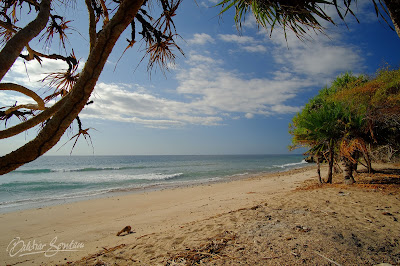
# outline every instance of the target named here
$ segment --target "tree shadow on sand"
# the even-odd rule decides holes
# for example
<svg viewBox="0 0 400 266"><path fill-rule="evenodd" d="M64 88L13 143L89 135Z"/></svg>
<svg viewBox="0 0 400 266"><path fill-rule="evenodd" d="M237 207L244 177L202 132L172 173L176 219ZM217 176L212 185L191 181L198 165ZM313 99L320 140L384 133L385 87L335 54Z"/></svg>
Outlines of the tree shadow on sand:
<svg viewBox="0 0 400 266"><path fill-rule="evenodd" d="M392 185L400 185L400 169L394 168L381 168L383 169L379 169L375 170L373 174L368 174L365 170L358 172L358 173L355 178L356 178L356 182L360 184L371 184Z"/></svg>

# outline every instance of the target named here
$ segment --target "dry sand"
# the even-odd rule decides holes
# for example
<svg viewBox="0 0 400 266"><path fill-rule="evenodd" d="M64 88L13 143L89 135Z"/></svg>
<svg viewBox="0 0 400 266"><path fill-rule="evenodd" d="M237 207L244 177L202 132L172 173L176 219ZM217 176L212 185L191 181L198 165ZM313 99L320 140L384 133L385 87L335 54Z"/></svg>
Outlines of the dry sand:
<svg viewBox="0 0 400 266"><path fill-rule="evenodd" d="M317 186L315 168L311 167L288 172L258 176L253 178L225 183L204 185L92 200L0 215L1 232L0 237L0 265L17 265L60 264L73 262L74 265L236 265L240 264L257 265L351 265L389 263L395 265L400 263L400 178L396 170L371 176L364 174L356 176L357 185L347 186L340 184L341 177L335 179L338 184ZM14 237L20 237L26 248L30 240L31 250L41 252L34 255L19 256L30 252L22 249L22 241L11 251ZM72 241L72 251L56 251L54 246ZM131 225L133 233L117 237L116 233L127 225ZM33 240L36 245L32 248Z"/></svg>

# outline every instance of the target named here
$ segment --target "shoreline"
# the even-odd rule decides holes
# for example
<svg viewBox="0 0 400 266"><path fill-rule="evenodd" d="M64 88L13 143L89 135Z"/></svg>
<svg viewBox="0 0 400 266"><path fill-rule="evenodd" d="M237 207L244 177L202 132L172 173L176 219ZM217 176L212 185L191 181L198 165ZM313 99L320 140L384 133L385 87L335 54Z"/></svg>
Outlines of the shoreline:
<svg viewBox="0 0 400 266"><path fill-rule="evenodd" d="M263 174L237 180L179 187L147 192L131 193L104 198L88 200L0 214L0 219L4 233L0 235L0 260L9 264L13 264L21 262L41 264L57 264L75 260L96 252L104 247L114 246L131 242L145 235L163 231L173 228L178 229L185 224L208 218L212 216L246 207L266 199L277 194L283 194L295 188L304 181L316 175L314 166L305 166L307 167L282 172ZM40 243L49 247L56 236L56 242L69 243L73 242L84 244L84 249L73 252L60 252L50 257L45 257L43 253L18 257L18 254L11 258L8 252L10 241L18 236L26 244L35 240L36 244ZM126 225L131 225L134 233L124 237L118 237L114 235Z"/></svg>
<svg viewBox="0 0 400 266"><path fill-rule="evenodd" d="M95 199L99 199L127 195L131 194L146 193L154 191L158 191L168 189L173 189L181 187L187 187L210 184L231 182L238 180L251 178L256 176L282 173L302 168L313 167L313 164L304 164L304 166L294 166L300 164L296 163L292 165L295 168L271 171L272 172L264 171L248 173L248 172L236 174L228 176L208 178L204 180L178 181L171 183L163 183L149 184L148 186L140 187L119 188L102 190L94 193L96 194L81 196L72 195L64 198L46 198L39 200L20 200L29 202L23 205L9 206L6 205L0 208L0 214L5 214L15 212L49 207ZM11 203L5 202L9 204Z"/></svg>

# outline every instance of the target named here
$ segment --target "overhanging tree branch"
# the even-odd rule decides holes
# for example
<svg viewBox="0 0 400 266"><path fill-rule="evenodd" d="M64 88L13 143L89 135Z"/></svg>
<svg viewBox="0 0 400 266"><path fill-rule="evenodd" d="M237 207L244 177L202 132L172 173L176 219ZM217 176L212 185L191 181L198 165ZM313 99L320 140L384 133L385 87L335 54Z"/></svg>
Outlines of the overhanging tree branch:
<svg viewBox="0 0 400 266"><path fill-rule="evenodd" d="M88 28L90 43L90 51L92 50L96 40L96 20L93 7L92 6L92 1L90 0L85 0L86 5L88 10L89 16L89 30Z"/></svg>
<svg viewBox="0 0 400 266"><path fill-rule="evenodd" d="M125 0L121 4L113 17L100 33L80 76L74 87L68 95L59 101L63 103L60 107L39 133L37 137L20 148L4 156L0 157L0 175L13 170L20 166L37 158L43 154L56 144L69 126L86 104L102 71L107 59L120 35L131 22L131 18L136 15L143 2L142 0L131 1Z"/></svg>
<svg viewBox="0 0 400 266"><path fill-rule="evenodd" d="M388 12L393 23L398 36L400 37L400 0L383 0L388 9Z"/></svg>
<svg viewBox="0 0 400 266"><path fill-rule="evenodd" d="M8 90L20 92L36 101L37 104L28 104L15 106L10 108L5 111L5 114L8 114L14 111L22 108L34 110L44 110L45 108L45 104L42 98L39 96L33 91L23 86L18 84L8 83L0 83L0 90Z"/></svg>
<svg viewBox="0 0 400 266"><path fill-rule="evenodd" d="M24 47L35 37L44 29L49 19L50 13L50 8L51 0L42 0L40 6L40 10L36 18L31 22L24 28L19 31L7 42L5 46L0 53L0 81L11 67L19 56Z"/></svg>
<svg viewBox="0 0 400 266"><path fill-rule="evenodd" d="M57 112L64 103L65 102L69 100L68 94L60 100L51 107L46 109L42 112L26 121L22 123L20 123L14 126L0 131L0 139L3 139L11 137L19 134L29 129L34 127L39 124L49 119L53 114Z"/></svg>

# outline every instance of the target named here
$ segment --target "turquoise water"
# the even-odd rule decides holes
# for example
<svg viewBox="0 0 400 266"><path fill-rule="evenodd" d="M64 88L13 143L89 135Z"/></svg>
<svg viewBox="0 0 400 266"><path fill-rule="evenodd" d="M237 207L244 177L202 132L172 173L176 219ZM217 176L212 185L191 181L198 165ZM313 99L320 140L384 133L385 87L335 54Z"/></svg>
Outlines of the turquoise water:
<svg viewBox="0 0 400 266"><path fill-rule="evenodd" d="M29 208L41 207L54 204L110 195L114 193L141 191L148 189L156 189L200 183L229 180L263 172L270 172L283 171L308 165L301 155L213 155L211 156L44 156L8 174L0 176L0 212L5 212Z"/></svg>

